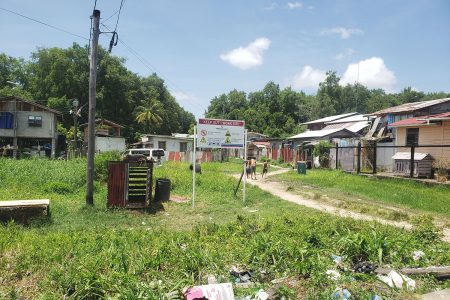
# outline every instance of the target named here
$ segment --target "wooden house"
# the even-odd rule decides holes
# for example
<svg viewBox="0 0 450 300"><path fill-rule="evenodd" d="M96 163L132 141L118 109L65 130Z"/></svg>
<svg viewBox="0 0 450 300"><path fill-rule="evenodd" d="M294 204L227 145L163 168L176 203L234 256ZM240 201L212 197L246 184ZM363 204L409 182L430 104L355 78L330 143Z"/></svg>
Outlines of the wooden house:
<svg viewBox="0 0 450 300"><path fill-rule="evenodd" d="M420 147L415 150L424 153L429 153L433 159L437 159L442 158L450 160L450 147L435 147L441 145L450 145L450 110L444 113L417 117L402 120L391 124L392 127L396 129L396 145L408 147L420 145L429 146L436 146L434 147ZM408 151L410 148L400 148L400 151Z"/></svg>
<svg viewBox="0 0 450 300"><path fill-rule="evenodd" d="M20 153L25 153L25 149L30 152L30 155L37 155L41 156L42 151L47 156L55 157L56 147L58 135L57 128L57 119L63 117L61 113L43 105L32 101L12 96L10 97L0 98L0 151L0 155L14 156L15 158Z"/></svg>
<svg viewBox="0 0 450 300"><path fill-rule="evenodd" d="M121 131L124 127L116 123L109 120L103 119L96 119L95 122L96 125L95 130L95 151L101 153L99 152L114 151L125 151L126 147L125 142L125 138L121 136ZM87 149L88 137L88 123L80 125L80 127L84 128L84 149Z"/></svg>

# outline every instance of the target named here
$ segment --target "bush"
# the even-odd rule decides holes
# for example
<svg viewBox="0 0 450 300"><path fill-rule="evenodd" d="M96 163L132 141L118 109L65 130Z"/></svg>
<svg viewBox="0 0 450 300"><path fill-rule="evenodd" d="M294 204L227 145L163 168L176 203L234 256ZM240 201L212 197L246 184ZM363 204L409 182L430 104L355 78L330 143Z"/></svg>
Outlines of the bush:
<svg viewBox="0 0 450 300"><path fill-rule="evenodd" d="M431 242L436 241L438 241L442 236L442 230L434 225L433 223L433 219L431 216L427 216L423 215L425 216L420 216L413 219L412 222L414 226L413 231L413 233L418 240L423 240Z"/></svg>
<svg viewBox="0 0 450 300"><path fill-rule="evenodd" d="M69 184L62 182L50 182L46 184L45 183L43 190L46 192L52 193L50 192L61 194L68 194L73 192L75 190Z"/></svg>
<svg viewBox="0 0 450 300"><path fill-rule="evenodd" d="M121 159L121 155L120 152L116 151L109 151L107 152L103 152L95 156L94 163L95 172L94 176L96 180L103 182L106 182L108 177L108 162L111 161L117 161Z"/></svg>
<svg viewBox="0 0 450 300"><path fill-rule="evenodd" d="M332 147L331 143L327 141L320 141L319 144L315 145L314 147L313 154L315 157L319 157L320 166L323 167L328 167L329 165L329 159L330 147Z"/></svg>

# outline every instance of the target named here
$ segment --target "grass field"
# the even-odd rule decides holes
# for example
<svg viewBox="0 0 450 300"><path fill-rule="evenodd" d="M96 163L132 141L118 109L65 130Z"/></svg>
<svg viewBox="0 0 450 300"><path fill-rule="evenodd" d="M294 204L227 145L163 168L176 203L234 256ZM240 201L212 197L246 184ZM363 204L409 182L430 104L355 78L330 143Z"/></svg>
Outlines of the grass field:
<svg viewBox="0 0 450 300"><path fill-rule="evenodd" d="M345 271L337 282L324 275L326 270L334 267L331 254L343 255L346 266L350 268L352 263L363 260L396 267L450 264L450 246L439 241L439 234L429 221L424 220L411 232L377 224L332 217L281 200L254 187L248 187L248 202L244 204L241 197L234 198L232 190L237 181L226 174L240 171L239 164L223 163L203 164L203 174L198 176L197 207L193 210L190 203L164 203L164 209L153 214L136 211L106 210L105 165L106 157L98 159L95 189L95 206L86 208L84 204L85 161L11 160L0 159L0 200L51 198L52 222L35 224L25 227L11 223L0 227L0 298L13 299L96 299L110 298L119 299L164 299L170 291L179 296L182 288L205 283L207 274L213 274L222 282L234 281L228 272L232 265L254 269L256 286L248 289L235 288L235 294L242 296L252 294L260 288L268 289L274 286L270 280L282 277L294 278L300 283L296 288L281 286L278 291L313 299L329 298L336 287L348 288L356 298L367 299L375 293L387 299L404 299L411 296L408 292L391 290L372 276ZM189 197L191 192L191 174L186 163L168 163L155 170L155 177L170 178L173 184L172 194ZM437 286L448 286L447 282L439 283L428 277L418 278L418 291L427 291ZM423 250L426 254L425 259L417 262L411 258L414 250Z"/></svg>
<svg viewBox="0 0 450 300"><path fill-rule="evenodd" d="M372 177L367 177L344 173L340 171L323 169L308 170L306 177L293 172L277 175L271 178L276 180L283 181L294 186L297 184L310 186L320 188L320 191L331 195L335 194L337 195L352 196L376 202L403 206L404 207L424 212L438 213L446 216L450 216L450 186L428 186L424 184L406 180L389 178L383 179Z"/></svg>

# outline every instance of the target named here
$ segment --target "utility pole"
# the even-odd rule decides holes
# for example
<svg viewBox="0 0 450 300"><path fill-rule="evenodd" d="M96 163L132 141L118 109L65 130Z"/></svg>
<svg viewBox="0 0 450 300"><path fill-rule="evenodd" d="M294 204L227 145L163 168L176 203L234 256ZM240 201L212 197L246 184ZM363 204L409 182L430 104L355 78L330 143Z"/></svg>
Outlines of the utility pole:
<svg viewBox="0 0 450 300"><path fill-rule="evenodd" d="M87 169L86 184L87 188L86 197L86 205L93 205L93 189L94 167L95 145L95 129L96 107L96 75L97 63L98 43L100 31L99 29L100 19L100 10L94 10L93 12L92 21L93 25L92 40L90 58L90 69L89 92L89 108L88 131L88 140L87 163Z"/></svg>
<svg viewBox="0 0 450 300"><path fill-rule="evenodd" d="M74 110L74 115L73 113L74 121L74 151L75 157L77 156L78 148L77 128L78 124L77 125L78 109L79 101L76 99L75 98L73 102Z"/></svg>

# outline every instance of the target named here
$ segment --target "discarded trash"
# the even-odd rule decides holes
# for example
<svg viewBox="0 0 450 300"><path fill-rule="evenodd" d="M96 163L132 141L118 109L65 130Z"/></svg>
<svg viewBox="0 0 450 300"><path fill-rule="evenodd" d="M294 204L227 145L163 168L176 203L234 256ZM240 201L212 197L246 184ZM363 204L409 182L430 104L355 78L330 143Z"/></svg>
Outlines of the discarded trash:
<svg viewBox="0 0 450 300"><path fill-rule="evenodd" d="M236 278L235 281L237 283L243 283L248 282L250 281L252 276L252 272L251 270L247 271L248 270L244 271L239 270L234 266L233 265L231 271L230 269L230 274Z"/></svg>
<svg viewBox="0 0 450 300"><path fill-rule="evenodd" d="M334 255L333 253L332 258L332 260L337 264L338 264L342 263L343 259L343 257L342 256Z"/></svg>
<svg viewBox="0 0 450 300"><path fill-rule="evenodd" d="M234 300L234 295L232 285L231 283L223 283L221 284L213 284L209 285L195 286L187 290L184 294L184 300L204 299L205 298L211 300Z"/></svg>
<svg viewBox="0 0 450 300"><path fill-rule="evenodd" d="M213 275L207 275L207 283L210 284L217 284L217 280L215 276Z"/></svg>
<svg viewBox="0 0 450 300"><path fill-rule="evenodd" d="M262 289L260 289L256 294L254 298L252 299L257 300L267 300L269 298L269 294L267 293Z"/></svg>
<svg viewBox="0 0 450 300"><path fill-rule="evenodd" d="M396 288L401 289L405 287L409 291L414 291L414 290L416 286L415 280L412 279L405 275L399 273L395 271L391 271L387 276L381 275L377 275L378 279L382 281L392 288Z"/></svg>
<svg viewBox="0 0 450 300"><path fill-rule="evenodd" d="M418 261L419 260L425 256L425 253L424 252L419 250L420 251L414 251L412 256L414 261Z"/></svg>
<svg viewBox="0 0 450 300"><path fill-rule="evenodd" d="M346 300L351 299L351 294L347 289L337 288L336 288L332 295L332 299L339 299Z"/></svg>
<svg viewBox="0 0 450 300"><path fill-rule="evenodd" d="M377 267L376 265L369 262L362 261L364 262L360 262L355 265L354 266L354 271L358 273L364 273L368 274L374 272Z"/></svg>
<svg viewBox="0 0 450 300"><path fill-rule="evenodd" d="M373 295L370 299L371 300L382 300L382 297L377 295Z"/></svg>
<svg viewBox="0 0 450 300"><path fill-rule="evenodd" d="M335 270L327 270L326 273L330 279L334 280L338 280L340 277L341 276L339 272Z"/></svg>

